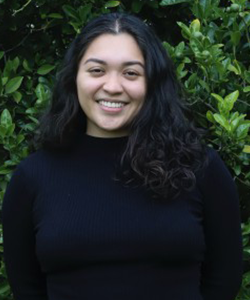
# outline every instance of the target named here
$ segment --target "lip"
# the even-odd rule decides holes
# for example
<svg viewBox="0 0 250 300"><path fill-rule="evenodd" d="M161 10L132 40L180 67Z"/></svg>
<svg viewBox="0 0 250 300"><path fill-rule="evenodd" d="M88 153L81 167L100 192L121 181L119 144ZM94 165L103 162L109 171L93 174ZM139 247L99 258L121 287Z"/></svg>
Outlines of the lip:
<svg viewBox="0 0 250 300"><path fill-rule="evenodd" d="M101 101L111 102L116 103L122 103L126 105L127 104L129 103L127 102L122 100L114 99L104 98L102 98L95 101L99 103Z"/></svg>
<svg viewBox="0 0 250 300"><path fill-rule="evenodd" d="M123 101L117 100L105 99L101 99L96 101L100 109L106 112L113 113L117 113L122 111L128 103ZM98 102L103 101L117 103L122 103L125 105L121 107L109 107L102 105Z"/></svg>

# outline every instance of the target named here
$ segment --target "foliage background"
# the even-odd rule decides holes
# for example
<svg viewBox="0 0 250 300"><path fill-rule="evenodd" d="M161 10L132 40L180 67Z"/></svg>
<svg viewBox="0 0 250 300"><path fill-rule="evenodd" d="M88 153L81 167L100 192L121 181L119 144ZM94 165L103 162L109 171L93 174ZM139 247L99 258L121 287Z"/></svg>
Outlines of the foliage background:
<svg viewBox="0 0 250 300"><path fill-rule="evenodd" d="M250 3L245 0L222 1L218 0L136 0L111 1L99 0L27 0L0 0L0 145L0 206L8 182L15 167L22 159L35 150L31 141L38 122L38 115L49 103L56 71L69 44L87 22L97 15L111 11L125 11L137 14L155 29L176 65L176 71L185 91L187 102L194 113L195 120L199 126L209 129L207 143L218 151L230 170L237 184L240 196L244 250L244 278L237 300L250 300L250 294L250 138L249 134L250 120ZM0 226L0 298L4 300L12 300L3 261L2 231Z"/></svg>

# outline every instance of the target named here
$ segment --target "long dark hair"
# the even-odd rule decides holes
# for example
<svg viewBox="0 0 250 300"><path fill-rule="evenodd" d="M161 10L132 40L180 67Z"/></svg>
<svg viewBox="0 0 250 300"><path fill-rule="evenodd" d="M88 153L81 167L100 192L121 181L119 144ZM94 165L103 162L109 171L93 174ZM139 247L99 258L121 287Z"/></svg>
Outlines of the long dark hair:
<svg viewBox="0 0 250 300"><path fill-rule="evenodd" d="M152 29L141 20L135 16L122 13L112 13L102 15L88 23L72 43L65 57L62 68L58 75L53 94L51 105L41 118L37 141L44 148L64 148L73 144L72 140L80 132L86 131L86 118L79 104L76 87L76 79L79 62L89 45L96 37L107 33L114 34L127 33L133 36L137 42L143 54L145 61L147 92L144 104L130 126L130 133L126 147L121 158L121 163L129 167L123 173L125 181L135 180L150 189L154 194L164 198L171 195L177 195L181 189L190 190L195 186L196 179L195 174L204 165L204 146L201 142L201 132L193 126L184 113L186 109L180 98L180 87L176 77L173 65L160 41Z"/></svg>

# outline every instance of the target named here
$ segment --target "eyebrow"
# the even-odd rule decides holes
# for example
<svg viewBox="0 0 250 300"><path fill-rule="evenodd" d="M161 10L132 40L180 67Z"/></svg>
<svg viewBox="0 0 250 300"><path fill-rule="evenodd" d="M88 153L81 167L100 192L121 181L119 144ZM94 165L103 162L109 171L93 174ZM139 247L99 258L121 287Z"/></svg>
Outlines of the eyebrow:
<svg viewBox="0 0 250 300"><path fill-rule="evenodd" d="M139 61L135 60L131 61L128 61L123 63L124 66L139 65L144 69L145 68L143 64ZM83 63L86 64L90 62L95 62L103 65L107 65L107 62L104 61L99 59L93 58L91 58L85 61L87 62Z"/></svg>

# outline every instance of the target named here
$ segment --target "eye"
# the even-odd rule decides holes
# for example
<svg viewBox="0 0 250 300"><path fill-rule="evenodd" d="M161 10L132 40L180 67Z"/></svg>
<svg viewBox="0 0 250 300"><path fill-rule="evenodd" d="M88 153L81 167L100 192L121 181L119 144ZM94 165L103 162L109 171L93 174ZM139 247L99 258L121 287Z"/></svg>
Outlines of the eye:
<svg viewBox="0 0 250 300"><path fill-rule="evenodd" d="M139 73L133 70L126 70L124 73L127 78L134 79L138 76L139 76Z"/></svg>
<svg viewBox="0 0 250 300"><path fill-rule="evenodd" d="M88 71L91 75L92 75L97 77L102 75L104 72L105 71L100 68L93 68Z"/></svg>

